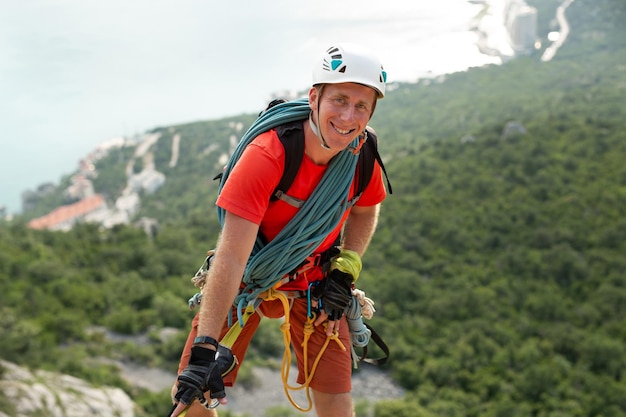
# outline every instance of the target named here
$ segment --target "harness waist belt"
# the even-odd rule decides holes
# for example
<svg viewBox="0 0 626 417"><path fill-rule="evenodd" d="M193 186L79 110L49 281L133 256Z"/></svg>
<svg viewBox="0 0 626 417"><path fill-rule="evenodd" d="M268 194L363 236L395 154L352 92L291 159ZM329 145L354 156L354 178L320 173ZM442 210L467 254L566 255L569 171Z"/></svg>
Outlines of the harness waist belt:
<svg viewBox="0 0 626 417"><path fill-rule="evenodd" d="M321 268L324 275L330 270L330 265L333 258L339 254L339 248L334 246L329 249L320 253L315 253L306 258L300 265L299 267L283 276L275 288L280 289L280 286L294 281L314 268L319 267ZM303 296L306 296L306 290Z"/></svg>

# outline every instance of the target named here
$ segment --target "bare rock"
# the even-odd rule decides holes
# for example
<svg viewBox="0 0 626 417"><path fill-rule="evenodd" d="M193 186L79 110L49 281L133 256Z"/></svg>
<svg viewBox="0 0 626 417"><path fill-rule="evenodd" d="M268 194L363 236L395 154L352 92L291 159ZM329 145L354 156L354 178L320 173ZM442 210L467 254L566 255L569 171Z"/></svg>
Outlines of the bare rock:
<svg viewBox="0 0 626 417"><path fill-rule="evenodd" d="M52 417L82 417L86 416L111 417L133 417L135 413L135 406L129 396L121 389L109 387L95 387L80 379L67 375L38 370L33 372L12 363L0 360L0 367L4 369L0 383L0 389L11 401L15 405L16 413L13 417L26 417L40 414Z"/></svg>

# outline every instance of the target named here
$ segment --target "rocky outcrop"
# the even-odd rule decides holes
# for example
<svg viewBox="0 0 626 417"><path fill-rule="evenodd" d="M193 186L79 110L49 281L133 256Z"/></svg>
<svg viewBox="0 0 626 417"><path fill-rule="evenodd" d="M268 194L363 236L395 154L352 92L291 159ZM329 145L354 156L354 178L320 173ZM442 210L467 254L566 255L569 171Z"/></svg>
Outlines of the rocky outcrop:
<svg viewBox="0 0 626 417"><path fill-rule="evenodd" d="M129 396L121 389L109 387L95 387L80 379L67 375L38 370L33 372L9 362L0 360L0 391L11 406L12 410L0 410L0 417L27 417L35 415L43 415L53 417L82 417L87 416L110 417L135 417L135 406Z"/></svg>

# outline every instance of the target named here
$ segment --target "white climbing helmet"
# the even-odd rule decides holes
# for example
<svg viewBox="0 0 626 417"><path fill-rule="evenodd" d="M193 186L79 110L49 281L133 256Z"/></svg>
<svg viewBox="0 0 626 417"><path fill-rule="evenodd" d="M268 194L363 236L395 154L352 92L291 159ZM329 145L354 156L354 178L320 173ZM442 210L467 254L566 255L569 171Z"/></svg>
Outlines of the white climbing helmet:
<svg viewBox="0 0 626 417"><path fill-rule="evenodd" d="M323 84L327 83L332 84L351 82L362 84L373 88L378 94L378 98L383 98L385 94L386 73L378 57L366 48L360 45L349 43L341 43L330 47L321 56L314 66L312 75L313 85Z"/></svg>

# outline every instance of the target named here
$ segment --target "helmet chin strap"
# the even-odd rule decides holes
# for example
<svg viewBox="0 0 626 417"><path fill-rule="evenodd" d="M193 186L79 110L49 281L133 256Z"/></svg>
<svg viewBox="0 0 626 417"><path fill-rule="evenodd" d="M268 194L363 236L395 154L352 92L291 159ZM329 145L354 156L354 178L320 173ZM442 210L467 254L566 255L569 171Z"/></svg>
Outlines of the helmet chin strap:
<svg viewBox="0 0 626 417"><path fill-rule="evenodd" d="M312 119L312 111L309 115L309 119L310 127L314 134L319 138L321 147L327 150L331 149L323 137L323 136L317 126ZM318 121L319 119L319 110L318 112Z"/></svg>

